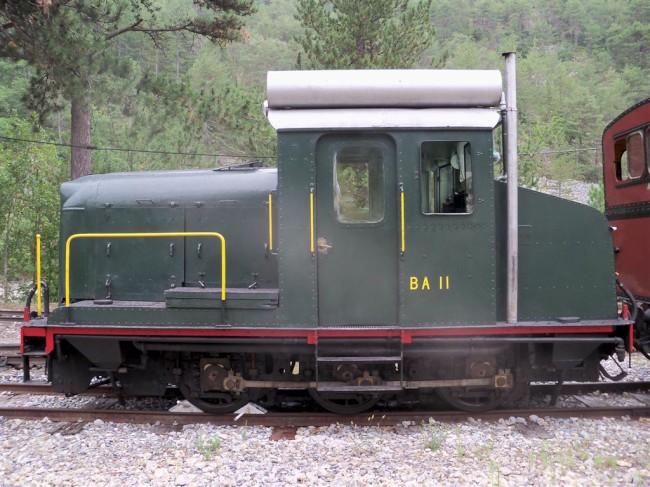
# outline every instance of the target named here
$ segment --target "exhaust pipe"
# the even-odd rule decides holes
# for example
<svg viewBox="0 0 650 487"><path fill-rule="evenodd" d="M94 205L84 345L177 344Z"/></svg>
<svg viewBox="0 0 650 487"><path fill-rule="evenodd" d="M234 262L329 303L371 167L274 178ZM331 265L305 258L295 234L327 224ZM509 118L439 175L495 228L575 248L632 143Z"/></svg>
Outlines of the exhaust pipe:
<svg viewBox="0 0 650 487"><path fill-rule="evenodd" d="M503 53L506 63L506 112L505 127L507 132L506 143L507 201L507 303L507 324L517 324L518 314L518 176L517 133L516 79L516 57L514 52Z"/></svg>

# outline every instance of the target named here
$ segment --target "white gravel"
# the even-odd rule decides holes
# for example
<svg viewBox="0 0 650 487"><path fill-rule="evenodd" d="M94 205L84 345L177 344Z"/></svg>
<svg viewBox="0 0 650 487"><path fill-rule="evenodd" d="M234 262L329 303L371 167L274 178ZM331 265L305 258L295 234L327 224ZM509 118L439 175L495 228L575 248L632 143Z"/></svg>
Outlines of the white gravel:
<svg viewBox="0 0 650 487"><path fill-rule="evenodd" d="M342 486L501 485L650 485L650 472L647 457L650 446L650 423L625 420L561 420L536 418L512 418L492 425L474 420L456 425L435 423L394 427L357 427L350 425L298 429L295 440L271 441L271 428L253 427L219 427L208 425L189 425L179 429L151 425L141 426L105 423L100 420L87 424L76 434L65 435L57 431L60 425L49 421L33 422L0 419L0 463L1 485L119 485L240 486L331 485Z"/></svg>
<svg viewBox="0 0 650 487"><path fill-rule="evenodd" d="M87 424L74 424L0 419L0 486L84 486L88 485L179 486L230 486L249 485L272 486L314 485L357 486L486 485L494 486L601 485L650 485L650 420L618 420L550 419L530 416L489 423L472 420L458 424L427 423L380 427L368 427L338 424L320 428L299 428L294 440L270 440L272 429L242 425L238 427L220 427L204 424L183 426L108 424L100 420ZM24 399L42 407L85 407L97 399L89 397L33 396ZM630 380L650 380L650 367L645 359L635 357ZM0 342L17 342L17 325L13 331L4 326L0 333ZM20 380L23 372L5 368L0 371L0 380ZM0 402L18 400L10 394L0 394ZM42 371L32 368L32 377L43 379Z"/></svg>

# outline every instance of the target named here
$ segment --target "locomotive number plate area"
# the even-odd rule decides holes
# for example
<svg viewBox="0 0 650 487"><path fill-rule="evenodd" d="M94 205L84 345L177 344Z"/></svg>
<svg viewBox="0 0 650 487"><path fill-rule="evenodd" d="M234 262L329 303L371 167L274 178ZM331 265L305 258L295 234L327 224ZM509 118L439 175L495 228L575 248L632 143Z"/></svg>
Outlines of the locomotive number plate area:
<svg viewBox="0 0 650 487"><path fill-rule="evenodd" d="M409 276L409 291L446 291L450 290L450 276L446 275L442 275L438 276Z"/></svg>

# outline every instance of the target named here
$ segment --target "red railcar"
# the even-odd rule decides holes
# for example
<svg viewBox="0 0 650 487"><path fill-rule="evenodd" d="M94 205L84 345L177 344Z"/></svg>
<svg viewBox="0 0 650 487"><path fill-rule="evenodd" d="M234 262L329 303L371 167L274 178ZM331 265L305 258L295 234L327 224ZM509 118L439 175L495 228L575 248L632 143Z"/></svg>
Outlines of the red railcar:
<svg viewBox="0 0 650 487"><path fill-rule="evenodd" d="M615 266L622 285L623 294L628 291L626 299L635 301L634 306L638 310L636 324L636 346L646 353L650 352L650 97L625 111L609 124L604 131L602 139L603 157L603 173L606 215L612 226L616 255Z"/></svg>

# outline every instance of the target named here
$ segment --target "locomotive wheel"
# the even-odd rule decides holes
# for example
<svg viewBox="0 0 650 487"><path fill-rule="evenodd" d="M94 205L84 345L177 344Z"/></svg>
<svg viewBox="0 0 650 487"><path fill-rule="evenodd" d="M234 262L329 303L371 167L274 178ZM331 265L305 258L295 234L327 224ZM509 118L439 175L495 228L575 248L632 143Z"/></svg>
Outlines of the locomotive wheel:
<svg viewBox="0 0 650 487"><path fill-rule="evenodd" d="M325 393L319 392L315 389L308 389L309 394L316 403L324 409L335 414L357 414L366 411L374 406L381 398L381 394L364 394L344 392L327 392Z"/></svg>
<svg viewBox="0 0 650 487"><path fill-rule="evenodd" d="M511 390L484 389L472 387L454 387L450 388L437 388L438 395L451 406L457 409L468 412L479 412L491 410L504 404L511 397Z"/></svg>
<svg viewBox="0 0 650 487"><path fill-rule="evenodd" d="M217 397L205 398L193 397L189 387L185 384L180 384L179 388L186 400L196 407L207 413L220 414L231 413L242 407L250 402L249 394L244 393L236 396L228 392L219 393Z"/></svg>

